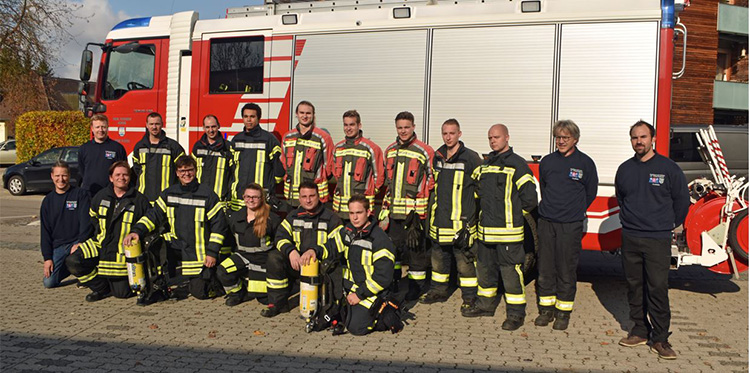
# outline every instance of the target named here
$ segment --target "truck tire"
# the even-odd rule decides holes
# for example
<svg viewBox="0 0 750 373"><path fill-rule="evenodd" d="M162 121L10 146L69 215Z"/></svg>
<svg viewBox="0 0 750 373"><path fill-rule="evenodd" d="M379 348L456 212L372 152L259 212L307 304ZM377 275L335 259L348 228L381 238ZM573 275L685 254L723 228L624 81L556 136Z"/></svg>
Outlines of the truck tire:
<svg viewBox="0 0 750 373"><path fill-rule="evenodd" d="M524 250L526 254L526 260L524 264L524 282L527 284L538 277L538 272L537 264L538 242L537 226L538 216L537 209L534 209L530 214L524 214L525 221L524 224Z"/></svg>
<svg viewBox="0 0 750 373"><path fill-rule="evenodd" d="M749 257L748 252L748 210L746 209L735 216L732 220L729 227L729 233L728 242L737 257L746 263Z"/></svg>

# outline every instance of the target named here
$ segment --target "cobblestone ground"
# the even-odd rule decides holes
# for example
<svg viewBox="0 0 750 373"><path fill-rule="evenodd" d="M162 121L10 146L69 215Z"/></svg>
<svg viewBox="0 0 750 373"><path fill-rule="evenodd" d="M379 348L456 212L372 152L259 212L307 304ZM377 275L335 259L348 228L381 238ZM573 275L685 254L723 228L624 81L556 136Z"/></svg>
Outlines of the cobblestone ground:
<svg viewBox="0 0 750 373"><path fill-rule="evenodd" d="M536 308L530 305L525 325L517 331L506 332L499 329L505 315L501 307L494 318L467 319L459 315L460 296L457 292L448 302L429 306L417 305L411 311L415 316L401 334L379 333L365 337L333 336L326 332L307 334L296 310L270 320L258 316L262 306L255 301L228 309L222 299L202 301L191 298L138 308L133 299L121 300L110 298L93 304L83 301L88 291L71 285L46 291L41 284L42 264L40 254L23 246L0 245L0 277L3 311L0 315L0 369L4 372L63 372L332 371L430 372L435 371L636 372L716 372L748 371L748 288L746 275L739 280L713 274L703 268L683 268L670 274L670 295L673 313L671 341L679 356L675 361L662 361L645 346L625 348L616 344L629 328L626 293L618 256L589 252L582 256L579 272L578 294L570 328L563 332L533 326ZM535 298L533 283L526 288L528 299Z"/></svg>

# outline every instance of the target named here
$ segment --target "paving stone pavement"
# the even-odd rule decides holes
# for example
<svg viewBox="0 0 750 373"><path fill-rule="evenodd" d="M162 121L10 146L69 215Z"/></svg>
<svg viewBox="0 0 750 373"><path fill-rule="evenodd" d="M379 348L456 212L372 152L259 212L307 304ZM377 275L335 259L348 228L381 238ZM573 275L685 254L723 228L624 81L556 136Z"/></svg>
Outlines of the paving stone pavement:
<svg viewBox="0 0 750 373"><path fill-rule="evenodd" d="M748 372L748 293L747 274L738 281L714 274L702 268L683 268L670 274L670 296L673 313L671 342L679 355L676 361L662 361L646 347L624 348L616 344L630 327L625 287L619 257L604 253L584 252L579 269L578 295L569 330L563 332L533 326L536 307L529 304L525 326L515 332L506 332L499 329L504 317L503 303L494 318L467 319L459 316L460 295L456 292L448 302L434 305L416 305L411 311L415 316L400 334L378 333L363 337L344 335L335 337L326 332L306 334L296 309L273 319L259 317L262 306L254 301L232 308L225 307L223 299L202 301L191 298L138 308L134 299L121 300L109 298L94 304L83 301L88 291L71 285L56 289L44 289L41 283L42 260L38 251L0 246L0 294L4 309L0 316L0 372L193 372L206 371L229 372L263 371L422 372L524 371L541 372ZM526 289L528 299L535 299L533 281Z"/></svg>

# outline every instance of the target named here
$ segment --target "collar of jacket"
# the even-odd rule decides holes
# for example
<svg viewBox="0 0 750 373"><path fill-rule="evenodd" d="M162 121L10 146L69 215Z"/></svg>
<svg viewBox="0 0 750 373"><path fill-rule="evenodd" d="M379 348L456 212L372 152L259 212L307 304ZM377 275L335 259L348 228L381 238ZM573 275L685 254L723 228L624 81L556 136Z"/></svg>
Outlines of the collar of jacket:
<svg viewBox="0 0 750 373"><path fill-rule="evenodd" d="M116 199L132 198L135 197L136 192L136 188L134 187L129 187L122 197L117 197L117 196L114 190L114 185L110 184L106 189L109 196Z"/></svg>
<svg viewBox="0 0 750 373"><path fill-rule="evenodd" d="M346 144L351 145L358 144L361 140L363 133L361 129L360 131L359 129L358 134L353 137L349 137L345 136L345 140Z"/></svg>
<svg viewBox="0 0 750 373"><path fill-rule="evenodd" d="M184 185L180 184L180 190L184 192L194 192L198 189L199 185L197 178L196 178L186 185Z"/></svg>
<svg viewBox="0 0 750 373"><path fill-rule="evenodd" d="M417 138L416 133L413 133L411 137L408 140L404 141L401 140L400 137L397 136L396 140L398 145L402 148L405 148L411 145L416 139Z"/></svg>
<svg viewBox="0 0 750 373"><path fill-rule="evenodd" d="M204 133L200 140L199 140L203 145L212 150L216 151L220 151L224 149L226 140L223 137L222 133L219 130L217 139L212 145L209 141L206 134Z"/></svg>
<svg viewBox="0 0 750 373"><path fill-rule="evenodd" d="M313 133L316 127L317 126L313 123L311 126L309 131L308 131L304 134L301 133L300 129L300 125L299 122L295 128L299 134L300 138L307 140L311 139Z"/></svg>
<svg viewBox="0 0 750 373"><path fill-rule="evenodd" d="M351 222L348 222L345 227L350 237L355 238L364 238L369 237L376 223L374 216L369 216L367 222L363 228L359 229L355 228Z"/></svg>
<svg viewBox="0 0 750 373"><path fill-rule="evenodd" d="M502 169L505 165L505 161L509 156L513 154L513 149L514 148L510 147L507 151L500 153L496 151L489 153L488 160L487 158L489 164L499 164Z"/></svg>
<svg viewBox="0 0 750 373"><path fill-rule="evenodd" d="M262 129L259 124L257 125L249 130L248 130L245 128L243 132L249 136L256 137L261 133Z"/></svg>
<svg viewBox="0 0 750 373"><path fill-rule="evenodd" d="M167 138L166 134L164 130L161 130L160 134L158 135L159 141L159 145L165 142L166 142ZM146 144L150 146L153 145L150 141L150 134L147 130L143 138L143 140Z"/></svg>
<svg viewBox="0 0 750 373"><path fill-rule="evenodd" d="M312 211L308 211L303 208L300 206L298 210L295 215L298 217L315 217L321 215L325 210L323 204L324 203L319 202L318 206L314 209Z"/></svg>
<svg viewBox="0 0 750 373"><path fill-rule="evenodd" d="M463 153L465 146L463 142L459 140L457 152L454 153L453 157L449 158L447 156L447 145L442 145L436 152L437 155L445 161L447 162L453 160L454 160L459 157L461 153Z"/></svg>

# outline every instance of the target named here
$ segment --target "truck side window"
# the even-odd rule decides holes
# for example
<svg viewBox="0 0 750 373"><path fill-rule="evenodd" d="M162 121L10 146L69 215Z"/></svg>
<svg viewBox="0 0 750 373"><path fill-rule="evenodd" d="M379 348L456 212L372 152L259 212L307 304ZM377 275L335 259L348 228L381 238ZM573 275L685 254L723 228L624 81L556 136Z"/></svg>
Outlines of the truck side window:
<svg viewBox="0 0 750 373"><path fill-rule="evenodd" d="M694 132L674 132L670 141L670 158L676 162L702 162L698 148L699 145Z"/></svg>
<svg viewBox="0 0 750 373"><path fill-rule="evenodd" d="M107 71L106 72L106 82L102 94L102 98L108 100L117 100L129 91L138 90L149 90L153 88L154 82L155 60L155 45L144 44L139 46L135 50L123 53L113 49L109 54Z"/></svg>
<svg viewBox="0 0 750 373"><path fill-rule="evenodd" d="M211 39L210 59L209 93L213 94L232 93L251 93L255 94L263 92L264 43L264 37L260 36L218 39Z"/></svg>

